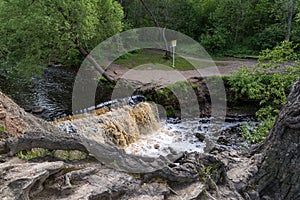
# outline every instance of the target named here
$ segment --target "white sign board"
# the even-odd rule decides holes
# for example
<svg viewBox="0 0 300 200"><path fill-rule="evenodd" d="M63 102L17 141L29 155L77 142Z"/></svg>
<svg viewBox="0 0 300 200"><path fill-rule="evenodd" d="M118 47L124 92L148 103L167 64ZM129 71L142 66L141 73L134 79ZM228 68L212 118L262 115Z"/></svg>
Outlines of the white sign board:
<svg viewBox="0 0 300 200"><path fill-rule="evenodd" d="M172 47L176 47L177 41L178 40L172 40Z"/></svg>

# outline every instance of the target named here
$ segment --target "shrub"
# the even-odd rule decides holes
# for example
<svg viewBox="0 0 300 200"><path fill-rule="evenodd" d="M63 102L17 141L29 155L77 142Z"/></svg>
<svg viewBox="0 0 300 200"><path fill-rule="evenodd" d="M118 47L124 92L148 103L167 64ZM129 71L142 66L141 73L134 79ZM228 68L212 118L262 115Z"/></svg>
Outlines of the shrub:
<svg viewBox="0 0 300 200"><path fill-rule="evenodd" d="M215 53L222 51L228 47L230 39L230 35L229 31L224 28L216 28L212 30L207 32L207 33L201 35L199 40L200 40L201 45L203 45L203 46L208 52Z"/></svg>
<svg viewBox="0 0 300 200"><path fill-rule="evenodd" d="M297 60L297 54L294 52L298 45L294 45L290 42L282 42L280 45L271 50L267 49L261 53L258 64L252 69L241 67L235 75L229 78L229 84L231 89L235 94L235 98L246 97L250 99L259 101L260 108L256 113L258 120L262 122L251 134L249 130L244 132L245 139L253 143L261 142L266 136L273 125L281 107L286 102L286 98L292 85L298 79L300 72L300 64Z"/></svg>

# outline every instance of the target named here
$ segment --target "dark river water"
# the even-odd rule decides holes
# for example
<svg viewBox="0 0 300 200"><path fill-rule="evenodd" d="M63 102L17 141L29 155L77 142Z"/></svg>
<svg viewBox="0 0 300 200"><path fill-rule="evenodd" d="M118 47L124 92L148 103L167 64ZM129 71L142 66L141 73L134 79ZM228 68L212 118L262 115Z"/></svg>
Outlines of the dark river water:
<svg viewBox="0 0 300 200"><path fill-rule="evenodd" d="M23 81L19 79L12 80L3 78L0 79L0 90L7 95L12 98L15 102L26 110L36 106L42 106L45 110L40 114L35 115L47 120L50 120L56 117L58 117L64 114L70 114L72 110L72 98L73 86L77 71L77 69L68 67L69 68L57 67L52 66L45 69L43 75L39 78L33 79L30 81ZM96 103L105 101L110 100L110 89L100 85L97 90L97 93L101 93L103 95L97 95Z"/></svg>

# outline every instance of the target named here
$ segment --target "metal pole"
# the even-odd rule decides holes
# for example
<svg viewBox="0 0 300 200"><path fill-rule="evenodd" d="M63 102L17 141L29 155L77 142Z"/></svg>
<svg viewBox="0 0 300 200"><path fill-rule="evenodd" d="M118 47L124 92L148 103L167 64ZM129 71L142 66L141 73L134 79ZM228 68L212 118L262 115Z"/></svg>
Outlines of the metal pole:
<svg viewBox="0 0 300 200"><path fill-rule="evenodd" d="M175 67L175 46L173 46L173 64L172 65L174 69Z"/></svg>

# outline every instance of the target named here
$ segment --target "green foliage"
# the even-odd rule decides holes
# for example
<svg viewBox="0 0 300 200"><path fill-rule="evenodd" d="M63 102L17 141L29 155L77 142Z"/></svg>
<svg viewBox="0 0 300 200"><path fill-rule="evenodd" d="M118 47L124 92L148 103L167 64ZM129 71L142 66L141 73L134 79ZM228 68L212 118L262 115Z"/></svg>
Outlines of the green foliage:
<svg viewBox="0 0 300 200"><path fill-rule="evenodd" d="M286 102L286 98L292 85L297 79L300 73L300 65L297 59L297 55L295 51L298 45L294 45L290 42L283 42L272 50L264 50L259 58L259 62L255 68L251 69L243 67L233 76L229 78L230 89L236 93L236 98L245 97L259 102L260 108L256 113L258 120L262 122L253 132L251 135L250 132L244 131L245 138L251 142L260 142L267 134L274 123L275 119L279 112L279 108Z"/></svg>
<svg viewBox="0 0 300 200"><path fill-rule="evenodd" d="M167 108L166 111L167 116L170 117L174 117L175 115L175 110L172 108Z"/></svg>
<svg viewBox="0 0 300 200"><path fill-rule="evenodd" d="M2 126L0 126L0 132L5 132L6 130L6 128Z"/></svg>
<svg viewBox="0 0 300 200"><path fill-rule="evenodd" d="M81 57L78 48L80 46L87 50L92 50L95 46L108 37L120 31L122 27L122 21L123 13L119 4L113 0L98 0L76 1L64 0L42 1L22 0L24 1L14 0L1 1L0 14L0 33L2 37L0 39L0 56L3 68L5 65L7 73L14 73L18 75L24 74L30 76L35 76L48 64L59 62L68 65L79 65Z"/></svg>
<svg viewBox="0 0 300 200"><path fill-rule="evenodd" d="M284 40L285 36L285 30L283 26L282 25L274 24L275 25L271 25L263 30L257 33L250 37L248 44L252 49L257 50L263 50L269 48L273 48L277 46L275 45L278 45L280 41Z"/></svg>
<svg viewBox="0 0 300 200"><path fill-rule="evenodd" d="M215 28L211 30L211 31L201 35L199 40L200 42L204 47L207 51L214 53L222 51L227 48L230 42L230 32L228 31L224 28Z"/></svg>
<svg viewBox="0 0 300 200"><path fill-rule="evenodd" d="M246 1L236 0L164 0L158 1L144 0L145 3L152 12L160 26L179 31L199 41L211 53L236 54L234 53L242 54L257 53L267 48L273 48L283 40L284 40L286 35L290 1L276 0L250 0ZM156 26L152 18L143 6L139 0L122 0L125 14L125 22L134 27ZM291 41L300 41L300 28L299 23L300 19L299 8L300 3L299 0L294 0L294 13L292 21Z"/></svg>
<svg viewBox="0 0 300 200"><path fill-rule="evenodd" d="M265 124L260 124L255 127L255 126L252 122L248 122L248 125L245 125L241 126L242 133L242 137L247 141L252 144L254 144L262 142L267 136L269 132L269 131L273 125L275 118L273 115L272 117L267 119L263 122ZM256 128L253 128L254 127Z"/></svg>
<svg viewBox="0 0 300 200"><path fill-rule="evenodd" d="M49 150L40 148L34 148L32 149L25 152L27 153L25 153L21 151L16 154L19 158L23 159L28 160L35 158L44 156L49 155L52 153Z"/></svg>
<svg viewBox="0 0 300 200"><path fill-rule="evenodd" d="M109 81L105 78L102 76L99 78L99 85L102 85L106 87L107 88L111 89L115 88L116 84Z"/></svg>
<svg viewBox="0 0 300 200"><path fill-rule="evenodd" d="M34 158L41 157L49 155L54 156L57 158L59 158L69 160L79 160L84 159L86 158L86 154L82 152L74 150L59 150L51 151L47 149L39 148L33 148L33 149L25 151L21 151L16 154L18 157L25 160L29 160Z"/></svg>

